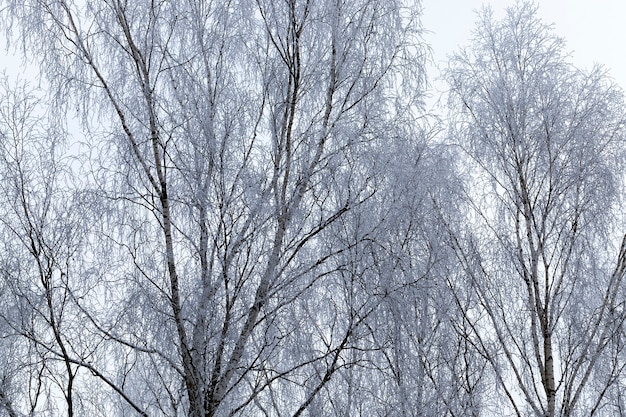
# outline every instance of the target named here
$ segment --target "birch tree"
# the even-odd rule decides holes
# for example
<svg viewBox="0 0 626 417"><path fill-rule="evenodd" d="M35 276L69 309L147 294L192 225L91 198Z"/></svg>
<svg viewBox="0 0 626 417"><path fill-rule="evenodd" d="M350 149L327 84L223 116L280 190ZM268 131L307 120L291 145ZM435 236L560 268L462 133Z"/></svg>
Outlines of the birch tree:
<svg viewBox="0 0 626 417"><path fill-rule="evenodd" d="M452 56L447 74L451 90L451 107L454 121L453 140L466 156L468 185L467 197L469 233L453 233L452 241L469 287L469 303L456 299L468 330L467 340L490 364L496 386L496 410L519 416L562 416L617 415L616 405L609 397L618 390L623 378L624 359L620 342L623 332L624 312L622 308L626 269L626 239L620 217L623 197L624 111L622 93L600 66L584 72L570 64L561 39L537 17L535 4L518 2L498 21L488 9L481 12L472 46Z"/></svg>
<svg viewBox="0 0 626 417"><path fill-rule="evenodd" d="M76 114L86 130L79 171L85 200L78 210L94 220L84 231L85 242L75 280L86 284L79 297L68 281L62 287L93 347L63 351L64 335L56 341L67 369L67 410L72 410L70 381L83 371L82 388L91 381L105 390L101 398L92 392L92 415L275 415L336 415L326 404L353 387L354 378L333 386L337 376L368 369L382 347L370 344L375 331L368 323L386 296L369 279L372 270L367 249L382 221L371 208L382 189L386 162L380 152L395 135L399 117L416 117L423 88L424 49L421 41L418 3L395 1L197 1L161 2L109 0L94 2L43 1L6 2L31 56L40 62L57 107ZM363 404L381 404L372 379L360 391L360 402L341 408L348 415L369 415Z"/></svg>
<svg viewBox="0 0 626 417"><path fill-rule="evenodd" d="M2 404L10 416L17 416L17 408L26 404L32 413L40 401L48 401L51 409L60 408L69 416L74 415L75 392L73 387L77 374L77 366L70 361L71 352L76 348L70 340L74 332L73 312L69 306L68 282L74 253L80 246L81 239L72 208L72 196L60 182L69 181L63 156L64 136L61 127L47 117L41 95L22 81L12 88L5 79L1 98L0 117L0 174L2 178L2 192L7 201L2 206L0 229L3 237L2 292L3 303L2 320L3 338L7 344L6 359L13 358L13 363L4 366ZM26 398L9 396L10 381L14 391L20 386L35 387ZM22 366L30 372L19 372Z"/></svg>

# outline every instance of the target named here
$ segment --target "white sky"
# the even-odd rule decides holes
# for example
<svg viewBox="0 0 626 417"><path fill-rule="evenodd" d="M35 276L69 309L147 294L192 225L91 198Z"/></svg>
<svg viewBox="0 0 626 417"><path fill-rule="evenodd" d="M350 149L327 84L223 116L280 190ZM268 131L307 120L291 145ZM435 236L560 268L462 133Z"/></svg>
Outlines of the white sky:
<svg viewBox="0 0 626 417"><path fill-rule="evenodd" d="M536 0L539 6L539 14L546 23L554 23L555 32L566 40L566 49L573 52L573 61L578 67L589 68L595 63L600 63L607 67L615 80L626 90L626 0ZM426 40L431 46L435 63L443 68L449 55L463 45L467 45L476 21L476 11L484 4L490 4L496 15L501 14L506 7L514 4L516 0L421 0L423 8L422 24L427 31ZM4 39L0 40L0 72L8 70L8 74L36 78L35 68L24 68L20 60L6 55ZM429 78L432 82L438 74L437 69L431 69ZM442 84L433 82L434 90L440 90L444 88Z"/></svg>
<svg viewBox="0 0 626 417"><path fill-rule="evenodd" d="M604 65L616 81L622 88L626 90L626 0L536 0L539 7L539 15L545 23L554 24L554 29L557 35L565 39L567 52L571 50L573 63L580 68L590 68L595 62ZM516 0L422 0L423 11L422 22L425 29L433 33L426 35L426 41L431 45L435 62L443 67L449 55L461 46L467 45L476 21L476 11L484 4L490 4L497 17L509 6L514 4ZM437 71L431 71L431 81Z"/></svg>

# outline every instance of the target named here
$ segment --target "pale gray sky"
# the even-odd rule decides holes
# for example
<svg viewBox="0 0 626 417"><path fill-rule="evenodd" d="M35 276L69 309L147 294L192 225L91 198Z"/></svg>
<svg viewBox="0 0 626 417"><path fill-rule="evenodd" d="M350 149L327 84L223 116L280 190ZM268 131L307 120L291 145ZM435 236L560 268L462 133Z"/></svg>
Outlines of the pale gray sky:
<svg viewBox="0 0 626 417"><path fill-rule="evenodd" d="M554 23L556 33L567 41L566 49L573 52L573 61L578 67L589 68L596 62L605 65L618 83L626 90L626 49L623 45L626 41L626 0L537 0L539 5L539 13L546 23ZM426 30L432 32L426 35L426 40L432 47L435 63L444 67L448 55L457 50L462 45L466 45L475 25L476 17L475 11L485 4L490 4L494 12L501 14L507 6L514 4L516 0L422 0L423 10L422 22ZM20 60L6 55L3 38L0 44L0 72L7 70L10 75L37 78L36 70L32 68L24 68ZM438 72L433 69L430 74L431 82ZM442 90L443 85L434 83L434 87Z"/></svg>
<svg viewBox="0 0 626 417"><path fill-rule="evenodd" d="M546 23L553 23L556 34L566 39L566 49L573 52L572 59L574 64L582 68L589 68L595 63L603 64L622 88L626 89L626 49L623 45L626 41L626 0L538 0L539 14ZM500 15L506 7L514 4L516 0L422 0L423 10L422 22L425 28L433 33L427 34L426 41L432 45L435 62L444 67L447 55L457 50L460 45L466 45L475 25L476 17L475 10L479 10L483 4L490 4L496 15Z"/></svg>

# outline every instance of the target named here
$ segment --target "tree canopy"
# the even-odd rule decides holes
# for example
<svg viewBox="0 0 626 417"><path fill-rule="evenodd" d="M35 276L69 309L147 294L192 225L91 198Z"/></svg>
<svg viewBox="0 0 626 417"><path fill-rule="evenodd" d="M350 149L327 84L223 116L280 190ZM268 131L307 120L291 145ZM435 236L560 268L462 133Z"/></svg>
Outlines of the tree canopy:
<svg viewBox="0 0 626 417"><path fill-rule="evenodd" d="M538 17L535 3L518 2L499 20L487 9L480 12L473 42L452 56L443 74L449 85L445 115L426 109L428 45L423 41L419 1L389 0L321 1L305 0L149 1L0 0L3 29L19 33L24 54L40 66L38 83L6 79L0 90L0 331L0 415L19 416L493 416L625 416L626 228L624 224L624 105L622 91L601 66L585 72L571 64L564 41Z"/></svg>

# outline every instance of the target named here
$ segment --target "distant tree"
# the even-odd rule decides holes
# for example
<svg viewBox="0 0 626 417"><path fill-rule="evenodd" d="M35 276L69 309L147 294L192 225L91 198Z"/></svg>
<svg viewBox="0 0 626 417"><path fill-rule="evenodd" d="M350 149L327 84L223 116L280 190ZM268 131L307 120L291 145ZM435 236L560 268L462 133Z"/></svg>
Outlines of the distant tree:
<svg viewBox="0 0 626 417"><path fill-rule="evenodd" d="M569 64L562 40L537 17L535 4L518 2L498 21L489 10L482 10L471 48L453 55L446 75L450 85L452 139L463 153L467 181L467 232L453 232L451 240L464 271L465 286L456 287L457 307L462 311L467 342L488 361L495 383L492 405L496 413L549 417L558 416L623 415L612 398L623 382L625 361L623 339L625 313L623 307L626 266L626 238L620 218L623 209L624 106L621 91L599 66L586 73Z"/></svg>
<svg viewBox="0 0 626 417"><path fill-rule="evenodd" d="M68 273L74 253L79 250L82 239L73 205L74 200L63 182L70 180L63 157L64 134L60 126L45 114L41 96L24 82L10 88L6 81L0 94L0 190L5 201L0 208L0 228L2 254L0 294L3 300L3 308L0 312L3 344L8 345L5 353L7 361L3 369L0 406L4 406L10 416L16 416L16 406L26 404L32 413L39 401L47 401L54 409L65 402L65 415L74 416L74 384L77 374L77 366L70 360L75 347L71 341L76 324L67 319L73 314L70 304ZM11 398L9 391L19 391L18 386L34 387L26 398ZM57 396L61 398L57 404L53 398ZM22 373L20 368L26 368L28 372Z"/></svg>

